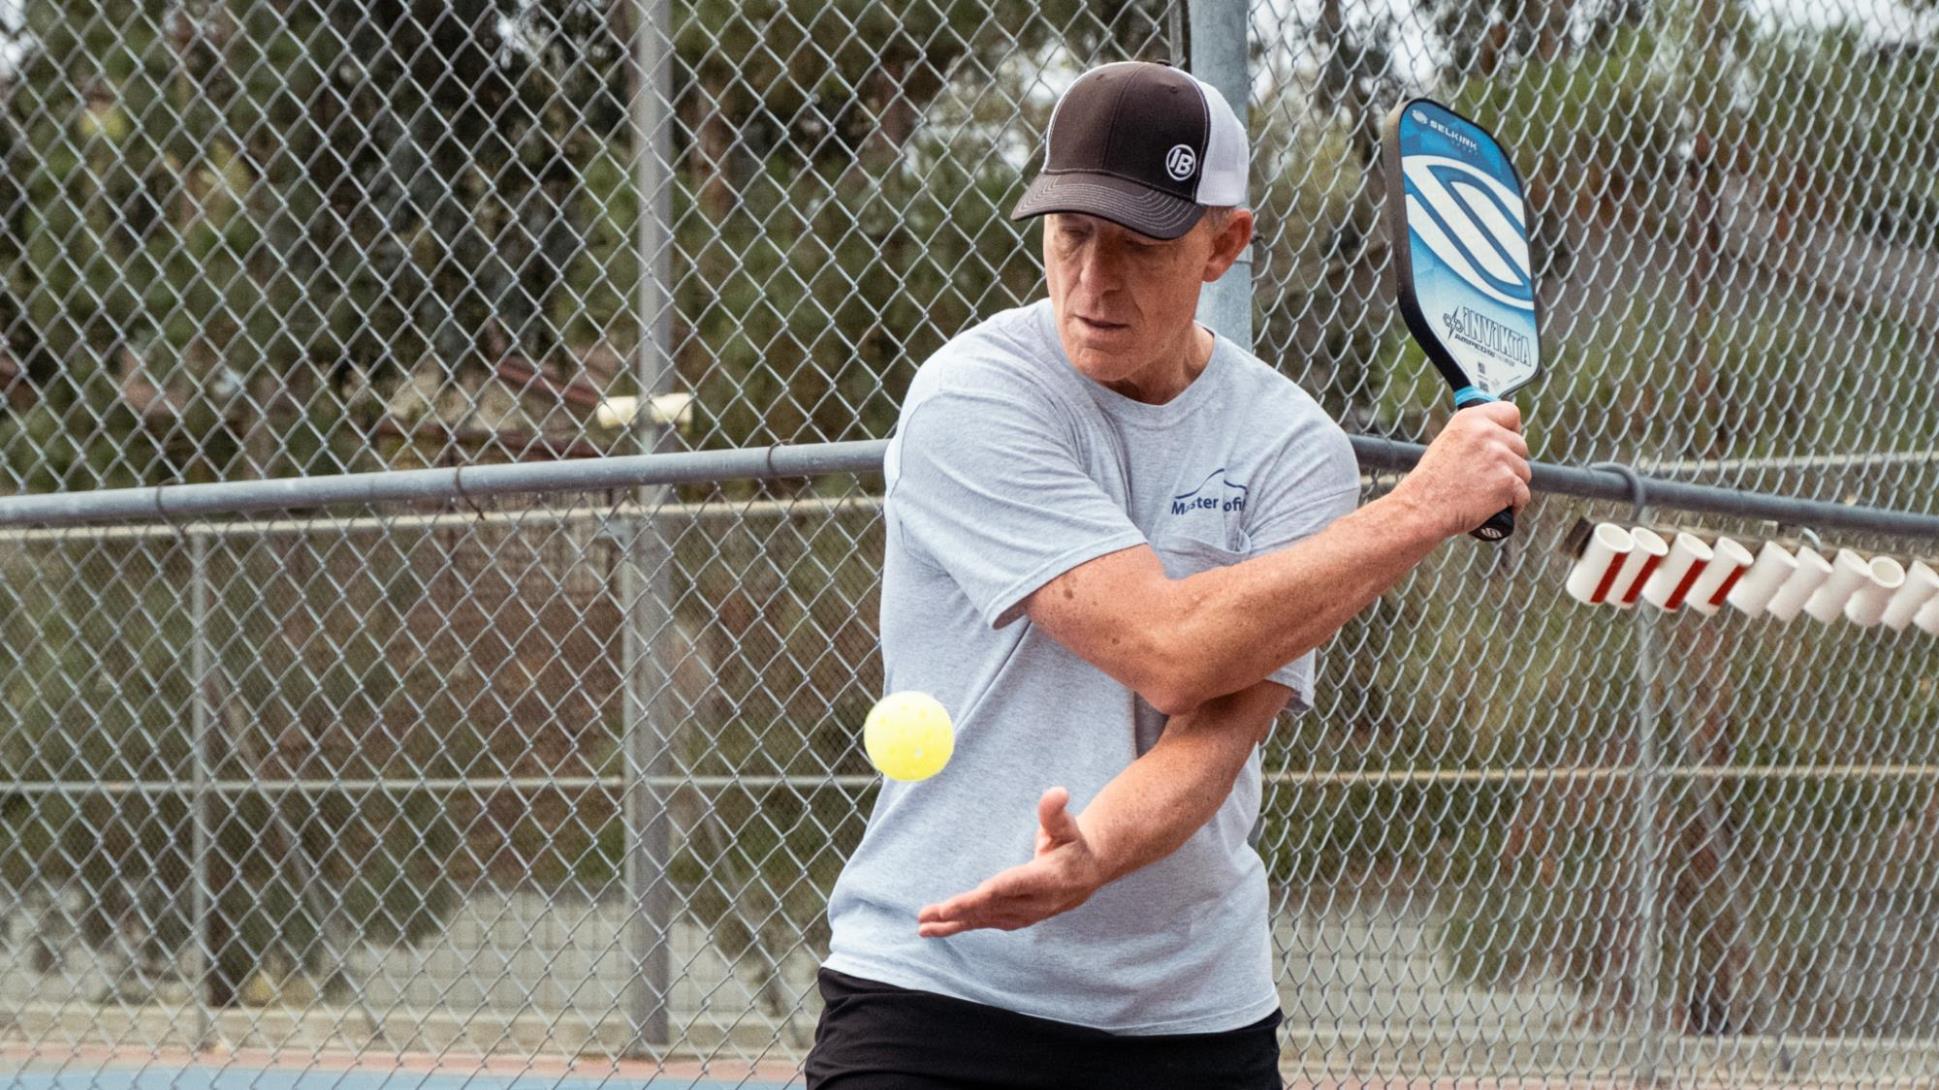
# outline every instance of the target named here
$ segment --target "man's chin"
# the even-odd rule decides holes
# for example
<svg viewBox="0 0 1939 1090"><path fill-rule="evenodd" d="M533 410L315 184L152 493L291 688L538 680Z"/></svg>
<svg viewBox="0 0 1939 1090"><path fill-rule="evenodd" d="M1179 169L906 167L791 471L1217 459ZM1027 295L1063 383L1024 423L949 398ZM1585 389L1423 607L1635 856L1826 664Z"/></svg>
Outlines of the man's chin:
<svg viewBox="0 0 1939 1090"><path fill-rule="evenodd" d="M1141 346L1138 338L1128 326L1121 330L1092 332L1083 330L1067 340L1066 347L1073 352L1073 359L1084 360L1120 359L1126 354Z"/></svg>
<svg viewBox="0 0 1939 1090"><path fill-rule="evenodd" d="M1101 385L1110 386L1122 381L1132 369L1126 367L1126 360L1124 352L1095 347L1088 347L1073 357L1075 369L1090 380Z"/></svg>

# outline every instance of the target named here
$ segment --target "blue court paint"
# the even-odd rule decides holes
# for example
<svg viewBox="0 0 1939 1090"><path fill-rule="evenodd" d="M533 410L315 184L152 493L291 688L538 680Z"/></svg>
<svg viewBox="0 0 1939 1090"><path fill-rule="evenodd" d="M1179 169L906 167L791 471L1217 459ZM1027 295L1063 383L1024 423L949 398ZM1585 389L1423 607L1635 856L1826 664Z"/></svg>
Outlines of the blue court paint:
<svg viewBox="0 0 1939 1090"><path fill-rule="evenodd" d="M126 1067L89 1065L56 1069L36 1068L0 1073L0 1090L648 1090L781 1090L803 1086L799 1080L787 1082L660 1076L645 1079L616 1075L604 1078L573 1075L425 1072L400 1069L260 1068L206 1065Z"/></svg>

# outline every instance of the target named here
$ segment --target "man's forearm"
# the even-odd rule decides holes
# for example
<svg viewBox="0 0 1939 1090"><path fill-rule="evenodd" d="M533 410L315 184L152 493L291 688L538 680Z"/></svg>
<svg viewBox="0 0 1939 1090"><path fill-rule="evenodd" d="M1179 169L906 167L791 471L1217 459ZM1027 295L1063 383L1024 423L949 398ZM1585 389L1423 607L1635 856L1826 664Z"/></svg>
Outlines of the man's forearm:
<svg viewBox="0 0 1939 1090"><path fill-rule="evenodd" d="M1338 519L1324 531L1293 546L1238 564L1214 569L1175 582L1163 618L1154 618L1173 645L1162 652L1192 666L1177 703L1192 707L1215 696L1244 689L1328 640L1339 628L1407 574L1441 541L1403 496L1393 493Z"/></svg>
<svg viewBox="0 0 1939 1090"><path fill-rule="evenodd" d="M1171 718L1157 744L1109 782L1077 817L1104 870L1102 881L1110 882L1174 852L1213 816L1230 793L1235 778L1256 745L1264 738L1274 717L1285 705L1288 690L1273 683L1264 683L1209 701L1200 707Z"/></svg>
<svg viewBox="0 0 1939 1090"><path fill-rule="evenodd" d="M1113 881L1173 852L1210 819L1229 794L1236 775L1287 700L1286 688L1263 680L1286 663L1327 641L1337 629L1400 579L1438 544L1441 537L1421 530L1432 523L1390 496L1340 518L1322 533L1281 551L1175 582L1172 601L1153 604L1167 611L1175 661L1199 663L1205 671L1198 682L1213 694L1171 717L1158 743L1100 790L1077 818L1105 870L1103 881Z"/></svg>
<svg viewBox="0 0 1939 1090"><path fill-rule="evenodd" d="M1048 788L1039 800L1037 845L1032 858L944 901L925 905L917 915L919 935L940 939L981 927L1015 930L1081 906L1103 886L1174 852L1211 819L1232 790L1233 781L1287 699L1288 691L1275 683L1264 682L1171 718L1156 745L1112 779L1074 817L1068 807L1070 796L1064 787Z"/></svg>
<svg viewBox="0 0 1939 1090"><path fill-rule="evenodd" d="M1505 508L1526 504L1531 474L1515 408L1496 401L1460 410L1393 491L1285 550L1180 579L1169 578L1158 553L1148 546L1128 547L1078 565L1037 588L1024 603L1029 617L1059 642L1170 715L1188 711L1215 697L1242 690L1328 640L1338 628L1400 579L1442 541Z"/></svg>

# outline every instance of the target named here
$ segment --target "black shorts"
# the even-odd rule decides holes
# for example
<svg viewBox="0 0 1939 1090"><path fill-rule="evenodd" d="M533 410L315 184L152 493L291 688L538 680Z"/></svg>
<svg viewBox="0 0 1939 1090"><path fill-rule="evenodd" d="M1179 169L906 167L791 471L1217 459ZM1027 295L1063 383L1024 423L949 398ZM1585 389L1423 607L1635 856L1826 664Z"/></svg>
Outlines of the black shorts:
<svg viewBox="0 0 1939 1090"><path fill-rule="evenodd" d="M1024 1015L960 999L863 980L823 968L817 980L825 1005L805 1067L808 1090L1251 1090L1280 1090L1278 1029L1280 1012L1238 1030L1180 1035L1130 1036Z"/></svg>

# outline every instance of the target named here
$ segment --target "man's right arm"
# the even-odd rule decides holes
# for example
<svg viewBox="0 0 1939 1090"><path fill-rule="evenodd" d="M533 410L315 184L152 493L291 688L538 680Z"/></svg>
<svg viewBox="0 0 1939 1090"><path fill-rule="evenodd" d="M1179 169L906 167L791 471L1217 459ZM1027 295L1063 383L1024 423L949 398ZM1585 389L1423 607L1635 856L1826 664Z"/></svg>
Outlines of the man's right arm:
<svg viewBox="0 0 1939 1090"><path fill-rule="evenodd" d="M1156 554L1141 545L1090 560L1049 581L1026 600L1025 610L1033 623L1167 714L1181 714L1208 700L1255 685L1280 667L1319 646L1449 537L1466 532L1502 508L1523 506L1529 498L1527 453L1515 407L1499 402L1458 412L1412 472L1389 494L1335 521L1327 529L1283 550L1174 581L1166 575Z"/></svg>

